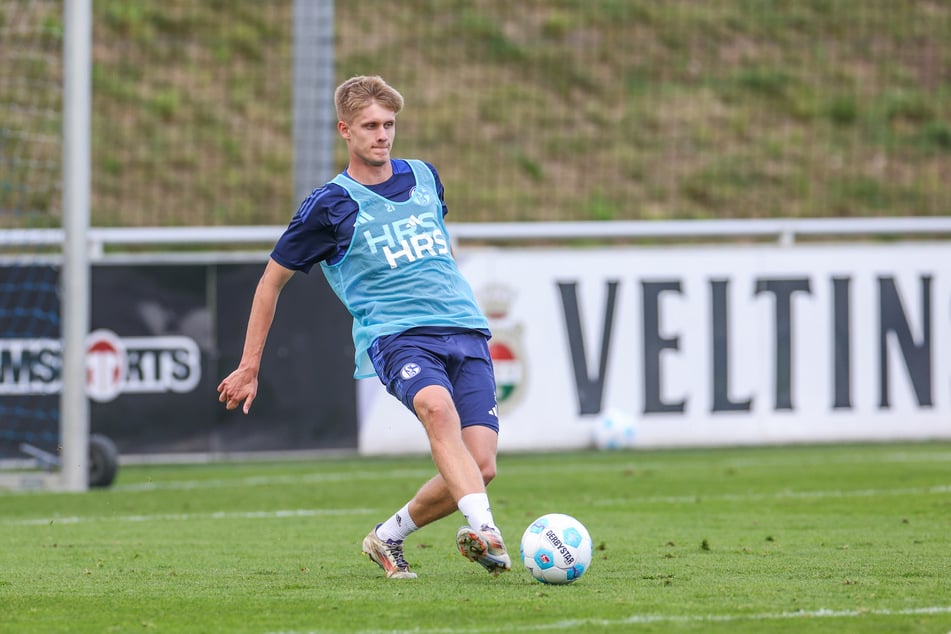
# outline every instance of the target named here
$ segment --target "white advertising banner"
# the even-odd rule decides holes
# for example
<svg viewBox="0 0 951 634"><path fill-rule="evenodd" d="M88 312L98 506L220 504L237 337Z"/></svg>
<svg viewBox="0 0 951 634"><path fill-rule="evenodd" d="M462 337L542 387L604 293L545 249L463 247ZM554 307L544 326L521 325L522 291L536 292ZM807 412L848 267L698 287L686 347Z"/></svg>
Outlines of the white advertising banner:
<svg viewBox="0 0 951 634"><path fill-rule="evenodd" d="M593 429L608 411L634 421L634 446L661 447L907 439L951 438L951 245L934 243L791 246L750 246L470 249L460 253L460 265L490 319L501 421L500 450L521 451L591 447ZM366 454L390 454L428 451L420 423L374 379L361 381L359 447Z"/></svg>

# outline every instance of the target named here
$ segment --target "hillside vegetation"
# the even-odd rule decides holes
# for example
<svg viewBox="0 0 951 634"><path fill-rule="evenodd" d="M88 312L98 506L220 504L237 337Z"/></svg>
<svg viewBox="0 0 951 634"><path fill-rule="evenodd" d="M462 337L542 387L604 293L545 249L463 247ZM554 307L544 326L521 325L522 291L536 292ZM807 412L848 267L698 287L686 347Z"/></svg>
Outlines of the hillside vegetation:
<svg viewBox="0 0 951 634"><path fill-rule="evenodd" d="M673 3L635 0L466 0L337 1L334 12L337 80L356 74L381 74L404 93L408 105L401 115L395 155L428 159L441 170L454 220L521 220L946 215L951 199L951 4L934 0L679 0ZM94 4L94 225L284 224L294 211L291 106L291 3L212 0L97 0ZM343 145L337 144L336 164L344 165Z"/></svg>

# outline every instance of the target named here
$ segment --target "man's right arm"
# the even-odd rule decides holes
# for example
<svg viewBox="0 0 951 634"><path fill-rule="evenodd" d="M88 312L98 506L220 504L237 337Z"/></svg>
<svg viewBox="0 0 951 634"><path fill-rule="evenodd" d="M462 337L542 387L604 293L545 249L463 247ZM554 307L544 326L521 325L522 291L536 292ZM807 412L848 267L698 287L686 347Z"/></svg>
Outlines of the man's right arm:
<svg viewBox="0 0 951 634"><path fill-rule="evenodd" d="M225 403L228 410L234 409L243 403L243 412L247 414L256 396L258 384L258 376L265 343L276 312L277 302L283 288L293 275L294 271L285 267L270 258L258 283L253 299L242 356L238 368L222 381L217 388L220 402Z"/></svg>

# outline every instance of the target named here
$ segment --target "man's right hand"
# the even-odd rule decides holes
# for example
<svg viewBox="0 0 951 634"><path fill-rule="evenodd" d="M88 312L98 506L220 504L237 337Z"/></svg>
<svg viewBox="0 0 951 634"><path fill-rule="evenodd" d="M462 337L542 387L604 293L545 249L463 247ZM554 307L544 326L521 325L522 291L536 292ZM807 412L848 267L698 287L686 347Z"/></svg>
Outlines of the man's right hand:
<svg viewBox="0 0 951 634"><path fill-rule="evenodd" d="M231 410L235 409L243 402L242 412L247 415L257 394L258 383L257 372L250 369L238 368L222 381L217 388L219 395L218 401L226 404L226 409Z"/></svg>

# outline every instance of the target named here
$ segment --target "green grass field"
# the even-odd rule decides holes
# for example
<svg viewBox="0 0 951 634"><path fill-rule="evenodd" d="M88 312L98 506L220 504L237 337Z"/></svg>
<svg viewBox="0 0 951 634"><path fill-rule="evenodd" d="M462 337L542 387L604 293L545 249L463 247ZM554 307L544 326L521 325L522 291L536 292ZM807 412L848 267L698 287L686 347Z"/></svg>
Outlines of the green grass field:
<svg viewBox="0 0 951 634"><path fill-rule="evenodd" d="M365 532L398 507L432 471L428 458L370 459L331 457L304 462L237 463L191 466L123 466L114 488L82 494L0 493L0 632L402 632L452 634L503 632L950 632L951 623L951 443L512 455L500 456L500 475L490 488L495 515L513 551L529 521L546 512L568 512L585 522L595 542L595 560L583 579L569 586L542 586L520 566L495 579L454 552L454 536L460 515L425 528L407 540L407 556L420 578L391 582L359 552Z"/></svg>

